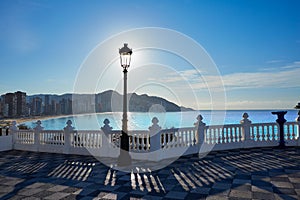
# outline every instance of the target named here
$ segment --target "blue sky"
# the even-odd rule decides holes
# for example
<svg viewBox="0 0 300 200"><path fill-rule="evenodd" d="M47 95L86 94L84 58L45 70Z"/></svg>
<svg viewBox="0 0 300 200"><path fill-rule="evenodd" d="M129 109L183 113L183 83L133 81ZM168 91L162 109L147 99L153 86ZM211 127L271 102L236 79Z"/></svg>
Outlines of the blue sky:
<svg viewBox="0 0 300 200"><path fill-rule="evenodd" d="M159 27L171 29L183 33L198 42L209 54L216 64L224 83L226 95L226 108L231 109L269 109L293 108L300 98L300 1L268 0L199 1L195 0L175 1L67 1L0 0L0 64L1 68L0 89L0 94L20 90L25 91L29 94L46 93L54 93L61 94L73 91L73 85L81 65L90 53L97 45L113 35L133 28L152 27ZM203 109L210 108L206 99L201 99L204 94L198 93L202 103L199 107L185 98L181 103L185 106ZM193 77L193 73L182 65L182 74ZM165 96L163 93L158 94L154 92L153 95ZM166 98L173 100L168 94ZM151 94L151 89L146 92Z"/></svg>

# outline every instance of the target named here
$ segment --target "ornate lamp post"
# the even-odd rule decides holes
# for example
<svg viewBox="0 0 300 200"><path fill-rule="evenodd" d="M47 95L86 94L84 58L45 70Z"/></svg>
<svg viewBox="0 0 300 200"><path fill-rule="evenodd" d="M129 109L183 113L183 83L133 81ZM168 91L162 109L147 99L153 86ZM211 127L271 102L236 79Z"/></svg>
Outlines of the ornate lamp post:
<svg viewBox="0 0 300 200"><path fill-rule="evenodd" d="M120 166L124 166L131 165L131 158L129 154L129 140L127 122L128 121L127 114L127 75L128 69L130 65L132 50L127 46L129 45L125 43L123 48L119 49L121 67L123 68L124 78L124 82L123 103L123 114L122 125L122 129L121 142L120 140L121 145L120 154L118 158L118 165Z"/></svg>

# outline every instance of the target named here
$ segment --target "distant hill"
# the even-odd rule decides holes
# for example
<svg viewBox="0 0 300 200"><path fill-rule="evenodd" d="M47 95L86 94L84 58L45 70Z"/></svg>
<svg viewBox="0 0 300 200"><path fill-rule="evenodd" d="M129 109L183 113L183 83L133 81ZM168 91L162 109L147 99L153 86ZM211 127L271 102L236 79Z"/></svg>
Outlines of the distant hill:
<svg viewBox="0 0 300 200"><path fill-rule="evenodd" d="M58 102L63 101L63 99L68 99L72 101L72 107L73 113L78 113L101 112L121 112L123 107L123 96L117 92L112 90L108 90L101 93L95 94L69 94L71 93L61 95L49 94L41 94L27 96L27 101L29 102L35 97L39 97L44 101L46 95L48 95L50 103L53 101ZM128 109L131 112L146 112L150 111L157 112L165 112L192 111L193 109L180 106L161 97L149 96L146 94L139 95L135 93L130 93L127 95Z"/></svg>

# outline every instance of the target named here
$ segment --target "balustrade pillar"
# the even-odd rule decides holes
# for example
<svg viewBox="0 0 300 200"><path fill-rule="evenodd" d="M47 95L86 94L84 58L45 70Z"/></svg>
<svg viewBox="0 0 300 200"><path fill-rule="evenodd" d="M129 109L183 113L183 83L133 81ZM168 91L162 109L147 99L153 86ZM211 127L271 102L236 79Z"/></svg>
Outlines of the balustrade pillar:
<svg viewBox="0 0 300 200"><path fill-rule="evenodd" d="M248 113L244 113L242 117L244 118L240 121L242 133L242 140L244 144L244 148L247 148L247 144L248 144L254 141L252 140L251 135L250 128L252 121L248 119L249 117Z"/></svg>
<svg viewBox="0 0 300 200"><path fill-rule="evenodd" d="M17 135L18 127L15 125L17 124L16 121L13 121L11 125L9 127L9 134L12 135L13 143L14 146L17 140Z"/></svg>
<svg viewBox="0 0 300 200"><path fill-rule="evenodd" d="M37 124L35 128L34 129L34 149L35 151L39 151L40 141L40 134L44 128L44 127L41 126L41 124L42 124L40 120L39 120L35 123Z"/></svg>
<svg viewBox="0 0 300 200"><path fill-rule="evenodd" d="M106 138L102 137L102 147L104 147L104 149L109 149L110 146L108 145L112 143L112 137L111 139L112 130L113 128L109 125L110 123L109 119L106 118L103 122L104 124L103 128L102 126L101 129L103 132L105 136L105 137Z"/></svg>
<svg viewBox="0 0 300 200"><path fill-rule="evenodd" d="M206 125L203 121L202 123L203 118L202 115L198 115L196 119L197 119L197 122L194 123L195 127L196 127L197 133L196 135L199 148L200 150L200 148L205 141L205 127Z"/></svg>
<svg viewBox="0 0 300 200"><path fill-rule="evenodd" d="M70 120L68 120L66 124L68 125L64 128L64 148L63 152L66 154L69 154L70 149L71 145L71 135L74 131L75 128L72 125L72 121Z"/></svg>
<svg viewBox="0 0 300 200"><path fill-rule="evenodd" d="M150 151L153 152L159 150L161 147L161 136L160 132L161 128L158 124L159 120L158 121L157 117L153 117L152 122L153 123L152 126L149 127L150 135Z"/></svg>
<svg viewBox="0 0 300 200"><path fill-rule="evenodd" d="M278 123L279 127L279 143L278 147L281 148L285 148L284 133L284 123L286 122L286 118L285 120L284 115L288 112L286 111L280 111L276 112L272 112L273 115L277 115L278 119L275 121Z"/></svg>

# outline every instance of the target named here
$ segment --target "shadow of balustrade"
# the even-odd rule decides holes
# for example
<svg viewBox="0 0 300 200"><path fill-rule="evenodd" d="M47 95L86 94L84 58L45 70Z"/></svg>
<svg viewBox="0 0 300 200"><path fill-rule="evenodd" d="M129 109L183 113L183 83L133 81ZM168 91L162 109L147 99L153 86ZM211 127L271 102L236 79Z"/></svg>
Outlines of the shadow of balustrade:
<svg viewBox="0 0 300 200"><path fill-rule="evenodd" d="M186 193L193 193L196 197L203 198L210 195L226 195L237 190L249 190L262 191L284 195L284 199L297 199L292 195L286 194L286 189L279 187L283 180L287 180L291 175L300 178L300 148L287 148L283 150L279 149L265 148L259 148L255 149L242 149L211 152L205 157L197 155L183 156L165 168L153 172L151 168L135 167L129 173L116 170L102 164L96 159L90 156L83 156L15 151L3 152L0 158L0 178L5 178L13 180L15 184L10 185L11 189L5 194L0 197L7 200L17 194L25 188L31 187L35 184L46 183L71 187L75 190L79 190L74 197L79 198L86 195L88 190L95 189L94 193L90 194L90 197L105 198L114 198L129 197L133 194L138 195L151 195L159 197L163 197L171 191L176 191ZM83 187L86 183L90 187ZM300 186L300 182L295 184Z"/></svg>

